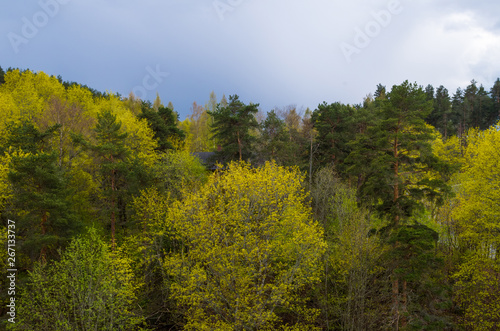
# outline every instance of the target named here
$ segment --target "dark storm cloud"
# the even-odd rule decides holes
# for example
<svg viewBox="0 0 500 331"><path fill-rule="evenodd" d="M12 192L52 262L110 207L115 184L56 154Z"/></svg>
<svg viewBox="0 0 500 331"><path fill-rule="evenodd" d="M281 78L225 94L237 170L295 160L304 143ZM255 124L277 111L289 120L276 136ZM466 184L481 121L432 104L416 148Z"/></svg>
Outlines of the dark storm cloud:
<svg viewBox="0 0 500 331"><path fill-rule="evenodd" d="M263 110L290 104L313 108L323 101L332 102L358 103L380 83L390 87L407 79L422 84L444 85L452 91L474 78L489 88L500 73L499 55L498 20L499 5L498 1L424 1L414 2L406 0L333 2L328 0L298 1L229 0L135 1L44 0L26 3L8 2L0 14L1 56L0 65L40 70L101 89L128 95L133 89L151 101L158 92L164 103L171 101L184 119L193 101L204 105L213 89L219 98L224 94L239 94L243 101L260 103ZM157 80L152 79L151 70L166 73ZM13 41L14 34L21 38Z"/></svg>

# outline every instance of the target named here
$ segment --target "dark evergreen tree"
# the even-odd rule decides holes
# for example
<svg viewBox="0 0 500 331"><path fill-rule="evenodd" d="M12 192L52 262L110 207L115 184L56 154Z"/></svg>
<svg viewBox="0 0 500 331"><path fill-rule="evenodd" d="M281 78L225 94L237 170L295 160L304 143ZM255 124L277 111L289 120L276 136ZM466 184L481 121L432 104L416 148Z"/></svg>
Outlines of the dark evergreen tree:
<svg viewBox="0 0 500 331"><path fill-rule="evenodd" d="M158 150L164 152L168 150L175 149L175 145L177 145L185 139L185 135L183 131L177 127L178 114L171 109L171 108L160 105L158 107L158 111L156 111L147 104L143 104L141 114L137 117L147 120L149 125L154 132L155 136L158 140Z"/></svg>
<svg viewBox="0 0 500 331"><path fill-rule="evenodd" d="M463 118L464 114L463 107L464 109L463 98L463 90L460 88L458 88L452 98L452 103L451 116L452 120L456 125L456 133L459 137L463 137L465 133L464 122Z"/></svg>
<svg viewBox="0 0 500 331"><path fill-rule="evenodd" d="M254 116L258 111L258 104L252 104L246 105L240 101L238 95L231 95L228 106L223 106L222 100L214 112L206 112L213 117L212 133L219 143L221 149L217 151L215 157L219 162L226 163L235 160L250 160L252 156L253 144L256 139L251 134L251 130L258 129L258 124Z"/></svg>
<svg viewBox="0 0 500 331"><path fill-rule="evenodd" d="M448 90L441 85L436 89L435 98L433 98L433 110L430 115L426 119L427 123L431 124L442 134L445 139L452 132L453 128L450 118L451 106L451 102ZM429 96L429 94L426 95Z"/></svg>
<svg viewBox="0 0 500 331"><path fill-rule="evenodd" d="M81 136L73 136L74 141L93 153L100 172L100 181L102 184L102 189L105 194L106 198L105 210L109 211L110 215L110 223L111 239L113 246L115 243L117 213L124 210L124 195L127 191L123 189L126 184L130 169L130 165L129 158L130 152L125 143L128 134L121 131L121 123L116 120L116 116L109 111L104 111L98 114L98 120L94 132L95 143L88 142Z"/></svg>
<svg viewBox="0 0 500 331"><path fill-rule="evenodd" d="M51 150L49 141L53 134L59 127L58 125L51 127L44 132L40 132L31 122L23 122L17 125L13 124L9 126L9 135L7 145L19 151L19 153L12 156L8 178L13 188L13 208L12 213L16 213L17 236L23 239L19 241L19 251L34 260L38 258L43 260L57 256L57 249L63 247L70 238L80 231L82 223L74 216L67 198L71 193L64 170L57 165L57 152Z"/></svg>
<svg viewBox="0 0 500 331"><path fill-rule="evenodd" d="M455 133L453 130L455 126L452 122L452 119L450 118L451 110L451 100L447 89L441 84L436 91L436 97L435 101L434 108L435 113L437 113L439 122L442 124L437 126L440 130L445 140L451 132L451 134Z"/></svg>
<svg viewBox="0 0 500 331"><path fill-rule="evenodd" d="M354 140L355 134L352 120L357 110L349 105L345 105L337 102L329 105L325 103L319 105L312 115L312 119L315 128L318 132L317 138L319 145L317 153L317 157L321 166L333 165L340 175L344 173L343 163L345 159L350 152L350 148L348 142Z"/></svg>
<svg viewBox="0 0 500 331"><path fill-rule="evenodd" d="M426 98L429 102L429 100L434 100L434 95L435 91L433 86L430 84L428 84L425 89Z"/></svg>
<svg viewBox="0 0 500 331"><path fill-rule="evenodd" d="M4 83L5 82L4 75L5 77L5 72L0 65L0 85Z"/></svg>
<svg viewBox="0 0 500 331"><path fill-rule="evenodd" d="M479 129L484 130L491 126L494 122L494 118L491 117L492 100L489 96L487 92L481 84L477 92L475 110L473 114L472 122L475 123L474 127L478 127Z"/></svg>
<svg viewBox="0 0 500 331"><path fill-rule="evenodd" d="M433 156L430 142L432 138L432 130L428 128L424 120L429 115L433 108L431 100L427 100L427 96L423 89L406 81L402 85L394 86L387 95L387 99L379 100L376 104L376 116L364 135L351 145L354 150L348 161L352 164L358 164L357 169L367 170L362 176L363 183L359 186L359 193L363 201L371 201L371 206L384 218L388 220L387 232L399 233L410 225L410 219L423 209L423 200L431 200L439 204L449 188L439 179L430 180L418 174L432 170L441 170L447 168ZM392 309L394 322L399 326L400 313L407 310L408 296L407 282L409 275L404 271L407 266L398 264L392 267ZM401 237L392 244L394 254L398 254L400 245L409 245L409 242L401 242ZM398 260L404 264L406 260L402 257ZM405 325L404 318L400 324Z"/></svg>
<svg viewBox="0 0 500 331"><path fill-rule="evenodd" d="M365 193L377 198L376 206L378 210L389 216L395 224L411 216L416 209L421 206L420 201L424 195L430 196L439 192L431 193L430 183L420 183L417 178L412 178L409 173L422 171L422 169L432 169L440 166L437 160L433 157L430 142L432 138L432 132L426 125L424 120L432 109L432 103L426 99L425 92L415 84L411 84L406 81L402 85L394 86L388 95L388 99L382 102L378 110L375 124L368 133L372 136L377 154L373 160L367 160L377 171L373 181L367 184ZM440 191L440 184L437 180L434 184L436 191Z"/></svg>
<svg viewBox="0 0 500 331"><path fill-rule="evenodd" d="M479 116L476 116L477 108L477 95L478 91L477 82L474 80L472 80L470 85L466 87L464 91L463 100L463 104L462 127L464 128L464 132L466 132L471 128L475 127L475 128L479 127L478 120Z"/></svg>
<svg viewBox="0 0 500 331"><path fill-rule="evenodd" d="M494 84L490 91L490 96L492 100L492 105L490 113L490 118L494 125L495 124L500 120L500 78L497 78L497 79Z"/></svg>

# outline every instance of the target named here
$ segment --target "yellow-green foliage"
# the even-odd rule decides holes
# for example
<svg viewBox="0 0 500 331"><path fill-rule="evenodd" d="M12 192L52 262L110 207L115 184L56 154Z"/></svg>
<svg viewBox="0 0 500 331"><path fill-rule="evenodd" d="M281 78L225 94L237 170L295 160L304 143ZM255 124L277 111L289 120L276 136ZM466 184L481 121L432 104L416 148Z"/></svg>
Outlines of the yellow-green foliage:
<svg viewBox="0 0 500 331"><path fill-rule="evenodd" d="M42 113L44 108L44 101L41 97L37 89L37 84L41 80L36 77L36 74L28 70L21 73L18 69L6 73L5 78L5 82L0 89L3 91L9 92L16 107L20 113L20 117L25 120L31 120ZM44 78L48 78L48 76L44 74Z"/></svg>
<svg viewBox="0 0 500 331"><path fill-rule="evenodd" d="M146 120L139 120L125 105L125 103L114 96L109 96L111 97L101 98L96 104L96 111L99 112L110 110L117 117L117 121L122 124L122 131L128 133L126 140L126 145L135 157L148 167L152 167L157 160L157 156L154 150L157 146L157 141L155 140L153 132L148 125ZM97 113L93 115L97 116Z"/></svg>
<svg viewBox="0 0 500 331"><path fill-rule="evenodd" d="M4 156L0 155L0 215L1 215L6 205L8 200L12 197L12 193L11 188L9 184L8 178L10 158L10 155L6 154Z"/></svg>
<svg viewBox="0 0 500 331"><path fill-rule="evenodd" d="M18 122L20 118L20 113L19 108L17 108L12 96L10 92L3 91L0 87L0 119L1 117L0 124L0 144L5 144L5 139L7 135L6 128L6 124L10 122Z"/></svg>
<svg viewBox="0 0 500 331"><path fill-rule="evenodd" d="M493 127L483 132L473 131L469 132L468 143L463 170L457 177L457 190L456 207L451 213L457 223L457 232L461 245L469 251L455 276L456 282L456 300L465 311L464 320L465 325L475 330L496 330L500 328L500 266L498 257L500 246L500 206L499 202L500 182L500 132L497 128Z"/></svg>
<svg viewBox="0 0 500 331"><path fill-rule="evenodd" d="M500 131L493 127L488 130L481 132L473 132L469 134L468 144L465 154L465 163L462 172L457 176L458 188L457 196L458 206L454 211L453 215L460 224L461 237L469 242L484 255L489 257L490 251L490 245L500 245L500 206L499 202L500 182Z"/></svg>
<svg viewBox="0 0 500 331"><path fill-rule="evenodd" d="M108 244L104 243L95 230L91 229L87 237L74 239L62 256L60 261L50 265L36 264L34 270L30 274L30 282L16 301L17 305L16 323L10 326L14 330L117 330L137 330L137 325L142 322L142 318L134 313L136 296L138 285L134 280L129 260L119 249L111 251Z"/></svg>
<svg viewBox="0 0 500 331"><path fill-rule="evenodd" d="M326 248L322 230L312 219L310 206L305 201L307 196L302 185L303 177L297 169L286 169L269 162L263 167L255 169L244 163L232 163L225 171L215 173L200 191L191 195L171 208L167 219L177 230L178 238L184 242L186 250L165 257L165 268L175 280L172 286L173 295L180 306L186 308L187 330L241 330L246 329L273 330L280 325L285 329L310 329L318 311L306 308L307 294L300 292L319 282L321 273L320 260ZM289 318L284 320L280 314L286 314Z"/></svg>
<svg viewBox="0 0 500 331"><path fill-rule="evenodd" d="M461 166L463 162L462 149L460 139L456 136L448 137L444 142L441 136L438 136L432 143L432 149L434 154L444 161L451 165Z"/></svg>
<svg viewBox="0 0 500 331"><path fill-rule="evenodd" d="M322 307L322 323L324 327L337 323L341 325L343 330L367 330L373 328L375 321L374 316L380 315L383 307L379 306L375 308L370 299L374 297L373 283L376 275L382 269L377 264L384 250L377 237L368 234L375 225L366 211L358 207L356 199L356 190L340 180L336 175L332 167L324 167L316 173L311 193L316 218L323 222L328 248L324 259L325 277L322 284L315 288Z"/></svg>
<svg viewBox="0 0 500 331"><path fill-rule="evenodd" d="M465 262L461 265L459 270L454 276L456 280L455 286L456 300L461 305L464 310L463 324L470 330L498 330L500 327L500 264L494 260L474 254L467 255Z"/></svg>
<svg viewBox="0 0 500 331"><path fill-rule="evenodd" d="M207 178L207 170L200 162L198 158L190 154L188 150L178 151L172 150L160 155L159 161L156 166L156 172L158 177L161 178L164 186L172 195L172 197L180 200L186 194L195 191L205 183Z"/></svg>

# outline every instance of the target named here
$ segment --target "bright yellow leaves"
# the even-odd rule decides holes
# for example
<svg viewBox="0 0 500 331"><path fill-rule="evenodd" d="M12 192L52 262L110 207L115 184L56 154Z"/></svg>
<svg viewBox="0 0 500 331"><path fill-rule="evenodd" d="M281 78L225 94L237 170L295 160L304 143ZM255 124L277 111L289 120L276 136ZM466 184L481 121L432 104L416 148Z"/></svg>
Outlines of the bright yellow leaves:
<svg viewBox="0 0 500 331"><path fill-rule="evenodd" d="M148 125L146 120L140 120L124 105L126 104L116 97L111 95L111 96L97 100L96 103L96 111L99 112L110 110L117 117L117 121L122 124L122 131L129 133L125 143L135 157L148 167L152 167L157 160L157 156L154 150L157 146L157 141L155 140L153 132ZM97 113L93 115L97 117Z"/></svg>
<svg viewBox="0 0 500 331"><path fill-rule="evenodd" d="M274 163L268 163L260 168L252 168L246 163L233 163L225 171L214 174L202 189L171 208L168 218L173 223L186 246L186 250L169 256L165 260L165 268L175 279L172 289L174 297L187 309L187 329L197 330L272 329L278 325L294 325L298 322L284 321L280 315L286 312L288 316L308 315L314 316L317 311L305 309L306 296L298 295L300 291L318 282L320 278L320 259L326 248L321 227L312 220L310 207L306 203L306 194L301 184L303 178L298 170L279 167ZM300 329L308 329L303 324Z"/></svg>
<svg viewBox="0 0 500 331"><path fill-rule="evenodd" d="M459 206L454 210L453 217L457 219L460 225L462 238L472 242L484 256L491 256L491 250L490 245L500 245L500 132L497 128L493 127L488 130L481 132L471 132L467 148L465 152L465 163L462 173L457 176L457 186L458 190L457 201Z"/></svg>
<svg viewBox="0 0 500 331"><path fill-rule="evenodd" d="M500 326L500 267L499 263L488 258L475 255L469 255L461 266L459 270L454 276L456 281L455 286L456 300L462 307L464 311L464 316L463 323L467 328L467 330L497 330Z"/></svg>
<svg viewBox="0 0 500 331"><path fill-rule="evenodd" d="M456 202L457 206L452 212L452 216L457 222L457 236L462 247L468 251L463 262L454 276L457 301L464 310L464 324L476 330L497 330L500 326L500 267L498 255L500 247L500 131L497 126L481 132L477 131L469 131L468 145L465 151L465 159L463 169L456 179L457 197Z"/></svg>

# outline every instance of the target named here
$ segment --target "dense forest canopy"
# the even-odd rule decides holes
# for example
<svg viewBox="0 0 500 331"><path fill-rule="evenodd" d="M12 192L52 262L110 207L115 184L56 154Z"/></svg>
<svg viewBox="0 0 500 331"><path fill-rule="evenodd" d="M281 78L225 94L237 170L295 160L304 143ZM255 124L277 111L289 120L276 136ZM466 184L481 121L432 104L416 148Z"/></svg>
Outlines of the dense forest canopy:
<svg viewBox="0 0 500 331"><path fill-rule="evenodd" d="M488 89L472 80L470 85L450 93L445 87L422 86L406 81L389 88L380 84L358 104L324 103L304 111L291 106L262 111L257 104L244 104L237 95L217 97L212 91L205 106L193 103L191 115L181 122L172 102L165 106L158 95L153 103L135 97L104 93L38 71L0 68L0 229L5 248L15 243L15 260L8 259L12 250L2 249L2 288L12 287L6 270L16 268L15 291L1 291L3 325L13 330L371 330L383 329L490 330L500 329L500 167L500 78ZM6 305L15 302L15 313Z"/></svg>

